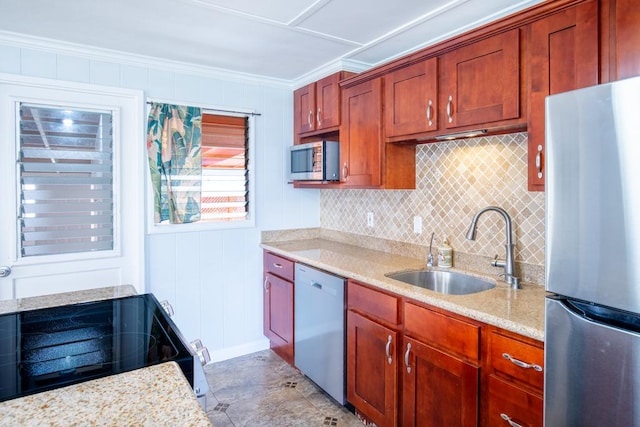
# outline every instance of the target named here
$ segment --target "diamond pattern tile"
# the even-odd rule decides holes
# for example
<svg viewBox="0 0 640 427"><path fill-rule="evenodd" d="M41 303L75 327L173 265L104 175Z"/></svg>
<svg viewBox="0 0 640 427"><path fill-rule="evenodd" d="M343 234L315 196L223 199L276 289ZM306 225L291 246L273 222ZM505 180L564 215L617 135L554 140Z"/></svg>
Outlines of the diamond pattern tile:
<svg viewBox="0 0 640 427"><path fill-rule="evenodd" d="M416 173L417 181L415 190L321 190L321 224L323 228L427 246L431 232L435 232L437 241L447 238L454 250L484 256L504 255L505 229L503 218L498 213L488 212L479 219L477 241L466 241L465 235L474 214L483 207L493 205L503 207L512 218L517 260L538 265L544 264L544 193L527 191L527 133L513 134L419 145L416 151ZM413 233L413 216L421 216L423 220L423 234ZM366 212L374 212L374 227L367 227Z"/></svg>

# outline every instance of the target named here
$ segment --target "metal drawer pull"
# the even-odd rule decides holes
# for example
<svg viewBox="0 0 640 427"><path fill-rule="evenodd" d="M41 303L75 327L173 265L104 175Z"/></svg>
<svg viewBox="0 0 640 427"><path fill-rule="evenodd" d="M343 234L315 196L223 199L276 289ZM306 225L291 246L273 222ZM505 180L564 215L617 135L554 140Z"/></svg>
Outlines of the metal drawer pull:
<svg viewBox="0 0 640 427"><path fill-rule="evenodd" d="M268 277L265 277L264 284L264 288L265 292L269 293L268 284L269 284Z"/></svg>
<svg viewBox="0 0 640 427"><path fill-rule="evenodd" d="M523 427L523 426L511 420L511 418L507 415L503 413L500 414L500 415L502 419L506 421L511 427Z"/></svg>
<svg viewBox="0 0 640 427"><path fill-rule="evenodd" d="M537 174L538 178L542 178L543 175L542 170L542 152L543 148L542 145L538 145L537 150L536 158L535 159L535 163L537 171Z"/></svg>
<svg viewBox="0 0 640 427"><path fill-rule="evenodd" d="M426 114L428 122L428 126L432 126L433 122L432 121L432 101L430 98L428 101L428 105L426 110Z"/></svg>
<svg viewBox="0 0 640 427"><path fill-rule="evenodd" d="M529 369L530 368L536 370L534 371L542 372L543 368L540 366L536 364L529 364L527 363L514 358L510 355L507 353L503 353L502 356L506 359L510 361L517 366L525 369Z"/></svg>
<svg viewBox="0 0 640 427"><path fill-rule="evenodd" d="M407 343L407 350L406 350L404 359L408 375L409 374L411 373L411 367L409 363L409 358L411 347L411 343Z"/></svg>
<svg viewBox="0 0 640 427"><path fill-rule="evenodd" d="M283 267L283 265L279 263L273 263L273 265L275 268L282 269Z"/></svg>
<svg viewBox="0 0 640 427"><path fill-rule="evenodd" d="M453 97L450 95L447 103L446 110L448 118L448 122L451 123L453 120Z"/></svg>
<svg viewBox="0 0 640 427"><path fill-rule="evenodd" d="M385 350L386 352L387 360L389 364L392 364L393 360L390 353L390 349L392 341L392 336L390 335L389 334L388 339Z"/></svg>

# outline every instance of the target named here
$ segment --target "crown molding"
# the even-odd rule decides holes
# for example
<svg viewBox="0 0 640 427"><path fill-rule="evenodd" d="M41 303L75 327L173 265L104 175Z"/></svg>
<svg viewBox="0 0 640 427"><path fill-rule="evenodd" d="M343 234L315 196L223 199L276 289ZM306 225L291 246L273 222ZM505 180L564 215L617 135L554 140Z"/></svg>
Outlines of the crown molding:
<svg viewBox="0 0 640 427"><path fill-rule="evenodd" d="M346 59L340 59L326 64L310 72L299 77L292 81L292 88L299 88L336 72L341 71L348 71L358 73L371 69L372 65L364 62Z"/></svg>
<svg viewBox="0 0 640 427"><path fill-rule="evenodd" d="M210 78L215 78L242 83L256 84L287 89L293 88L292 81L227 70L218 68L148 56L128 53L114 50L44 38L25 34L0 30L0 43L14 47L39 50L55 54L60 54L80 57L90 60L115 62L119 64L142 67L149 67L160 70L195 75Z"/></svg>

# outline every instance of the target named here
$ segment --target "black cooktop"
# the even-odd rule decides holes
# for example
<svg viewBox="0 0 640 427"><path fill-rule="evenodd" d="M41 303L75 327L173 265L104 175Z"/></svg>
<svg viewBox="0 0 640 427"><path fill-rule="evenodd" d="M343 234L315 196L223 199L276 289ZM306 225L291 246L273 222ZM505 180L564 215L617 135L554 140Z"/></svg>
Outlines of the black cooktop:
<svg viewBox="0 0 640 427"><path fill-rule="evenodd" d="M62 306L0 315L0 401L11 399L80 382L128 371L168 361L174 361L178 363L189 381L193 386L193 357L179 331L152 293L116 299Z"/></svg>

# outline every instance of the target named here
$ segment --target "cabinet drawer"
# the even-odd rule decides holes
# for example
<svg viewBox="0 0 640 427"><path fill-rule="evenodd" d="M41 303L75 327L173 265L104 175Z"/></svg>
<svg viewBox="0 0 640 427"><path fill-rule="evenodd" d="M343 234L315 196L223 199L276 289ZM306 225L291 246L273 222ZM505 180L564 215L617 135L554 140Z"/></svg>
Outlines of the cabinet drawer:
<svg viewBox="0 0 640 427"><path fill-rule="evenodd" d="M287 280L292 281L294 280L294 262L290 260L274 254L269 252L265 252L264 262L264 266L265 272L269 272Z"/></svg>
<svg viewBox="0 0 640 427"><path fill-rule="evenodd" d="M518 425L524 427L542 427L543 423L543 401L540 396L529 393L524 390L500 380L493 376L489 376L489 401L487 417L488 421L487 425L494 426L503 426Z"/></svg>
<svg viewBox="0 0 640 427"><path fill-rule="evenodd" d="M490 353L492 367L495 372L503 374L521 381L542 391L544 379L543 367L544 365L544 352L542 348L495 332L491 334Z"/></svg>
<svg viewBox="0 0 640 427"><path fill-rule="evenodd" d="M375 290L351 280L348 281L348 308L359 311L369 317L391 325L397 325L399 322L399 300L397 297L381 292Z"/></svg>
<svg viewBox="0 0 640 427"><path fill-rule="evenodd" d="M480 339L480 327L428 309L414 304L410 302L406 302L404 306L404 325L406 334L417 338L429 344L431 344L450 352L474 360L478 360L480 353L479 345Z"/></svg>

